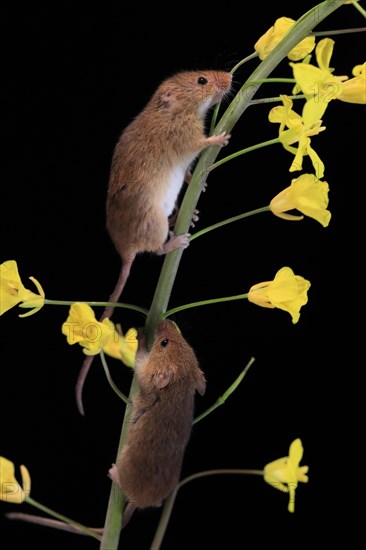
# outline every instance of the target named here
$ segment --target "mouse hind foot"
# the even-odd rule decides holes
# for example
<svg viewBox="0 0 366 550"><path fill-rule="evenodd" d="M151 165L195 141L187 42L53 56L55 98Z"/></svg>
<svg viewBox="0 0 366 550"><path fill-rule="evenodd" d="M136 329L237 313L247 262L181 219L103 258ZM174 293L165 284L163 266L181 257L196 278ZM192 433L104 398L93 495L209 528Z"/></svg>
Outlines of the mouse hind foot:
<svg viewBox="0 0 366 550"><path fill-rule="evenodd" d="M185 233L178 236L174 234L171 230L169 233L169 239L155 252L159 255L163 255L180 248L185 249L189 246L189 241L190 233Z"/></svg>

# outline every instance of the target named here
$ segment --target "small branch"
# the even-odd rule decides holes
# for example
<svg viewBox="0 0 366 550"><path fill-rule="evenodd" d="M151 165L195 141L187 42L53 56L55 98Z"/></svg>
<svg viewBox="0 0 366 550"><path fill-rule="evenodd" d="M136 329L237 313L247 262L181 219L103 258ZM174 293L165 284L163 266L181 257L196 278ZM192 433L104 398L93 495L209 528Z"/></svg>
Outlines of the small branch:
<svg viewBox="0 0 366 550"><path fill-rule="evenodd" d="M106 377L111 387L118 396L121 399L127 404L129 403L129 399L120 391L112 379L110 373L103 350L100 351L100 356L103 368L106 375Z"/></svg>
<svg viewBox="0 0 366 550"><path fill-rule="evenodd" d="M179 489L190 481L212 475L234 474L235 475L258 475L263 476L264 472L262 470L246 469L214 469L196 473L186 478L179 483L176 488L166 500L164 506L158 527L155 534L150 550L159 550L166 530Z"/></svg>
<svg viewBox="0 0 366 550"><path fill-rule="evenodd" d="M90 536L100 541L101 541L101 538L94 529L91 529L76 521L56 512L52 509L51 509L36 501L28 495L26 495L25 502L30 505L53 517L58 519L61 523L65 524L65 530L67 530L67 526L73 527L80 532L82 532L86 535ZM46 517L43 521L47 521ZM36 516L33 516L33 520ZM33 523L37 523L34 520Z"/></svg>
<svg viewBox="0 0 366 550"><path fill-rule="evenodd" d="M164 319L178 312L183 310L201 306L214 304L224 302L245 299L248 297L248 292L243 294L226 297L211 299L200 301L190 303L182 305L172 309L168 310L162 317Z"/></svg>
<svg viewBox="0 0 366 550"><path fill-rule="evenodd" d="M208 173L225 163L237 157L261 148L267 146L275 144L280 143L279 138L275 138L270 140L245 148L234 153L214 163L208 168Z"/></svg>
<svg viewBox="0 0 366 550"><path fill-rule="evenodd" d="M195 233L189 238L190 242L199 237L211 231L226 225L257 214L270 211L270 206L259 208L227 219L207 227Z"/></svg>
<svg viewBox="0 0 366 550"><path fill-rule="evenodd" d="M80 535L89 535L89 533L84 532L79 528L73 525L70 525L58 520L49 519L44 517L25 513L9 512L4 516L11 520L17 520L40 525L65 531ZM98 535L102 535L103 531L103 528L92 528L88 527L88 529ZM97 540L101 540L99 536Z"/></svg>
<svg viewBox="0 0 366 550"><path fill-rule="evenodd" d="M321 31L311 32L310 35L313 36L327 36L344 34L353 33L364 32L366 31L366 27L362 27L358 28L354 28L342 29L326 31ZM355 6L359 6L355 4Z"/></svg>
<svg viewBox="0 0 366 550"><path fill-rule="evenodd" d="M256 358L252 357L244 369L236 379L233 384L229 387L223 395L219 397L215 403L200 415L194 419L193 424L197 423L208 415L212 412L217 408L225 403L228 398L237 388L242 381L244 377L247 373L252 364L253 364Z"/></svg>
<svg viewBox="0 0 366 550"><path fill-rule="evenodd" d="M141 313L146 316L148 314L148 310L139 306L132 304L117 302L103 302L95 301L75 300L71 301L63 300L57 300L45 299L44 302L45 305L71 305L77 302L85 303L93 307L106 307L111 306L114 308L121 308L133 310Z"/></svg>
<svg viewBox="0 0 366 550"><path fill-rule="evenodd" d="M258 53L256 51L251 54L243 59L239 62L232 68L230 72L233 74L237 71L237 69L247 62L258 57Z"/></svg>
<svg viewBox="0 0 366 550"><path fill-rule="evenodd" d="M273 103L280 102L282 101L281 97L277 96L279 97L258 98L260 99L251 100L251 105L255 105ZM306 99L305 95L301 94L296 94L298 95L287 95L287 99L288 98L292 100Z"/></svg>

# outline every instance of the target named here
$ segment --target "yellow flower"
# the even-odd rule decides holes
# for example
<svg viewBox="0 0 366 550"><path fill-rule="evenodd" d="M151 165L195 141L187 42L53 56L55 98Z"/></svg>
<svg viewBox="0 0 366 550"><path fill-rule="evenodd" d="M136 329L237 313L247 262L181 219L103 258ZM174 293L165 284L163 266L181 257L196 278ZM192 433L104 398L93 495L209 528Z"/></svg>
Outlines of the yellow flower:
<svg viewBox="0 0 366 550"><path fill-rule="evenodd" d="M343 91L343 81L347 80L348 76L336 76L332 75L333 69L329 67L330 60L333 52L334 40L329 38L325 38L318 43L315 50L318 67L305 63L289 63L293 70L295 81L299 85L307 100L304 106L302 114L303 121L306 127L310 128L321 119L330 101L339 97Z"/></svg>
<svg viewBox="0 0 366 550"><path fill-rule="evenodd" d="M295 508L295 491L299 482L308 483L308 476L306 475L309 469L309 466L304 466L298 467L303 455L303 448L301 440L298 438L291 443L288 457L284 457L267 464L264 469L264 480L275 488L289 493L289 499L288 512L294 512Z"/></svg>
<svg viewBox="0 0 366 550"><path fill-rule="evenodd" d="M282 17L275 21L275 23L256 43L254 47L258 54L261 60L265 59L269 54L282 39L284 36L293 26L295 22L292 18ZM315 37L311 36L304 39L288 53L288 58L293 61L297 61L302 59L315 48Z"/></svg>
<svg viewBox="0 0 366 550"><path fill-rule="evenodd" d="M22 479L22 486L16 481L14 473L15 469L13 463L0 455L0 499L7 502L19 504L23 502L30 492L31 482L30 476L27 468L22 464L20 468Z"/></svg>
<svg viewBox="0 0 366 550"><path fill-rule="evenodd" d="M269 122L280 123L279 132L279 139L285 149L295 155L294 159L289 170L290 172L302 170L303 156L309 155L315 171L316 177L320 179L324 176L324 164L311 145L311 141L310 137L316 135L325 130L325 126L321 126L321 119L311 127L305 125L301 116L292 110L293 101L286 95L280 95L284 106L277 106L271 109L269 113ZM298 142L298 148L292 147L292 144Z"/></svg>
<svg viewBox="0 0 366 550"><path fill-rule="evenodd" d="M88 304L80 302L76 302L70 307L68 319L62 324L62 332L67 338L68 344L72 345L78 343L84 348L83 351L86 355L96 355L102 350L109 355L120 360L125 364L129 366L134 366L134 359L137 348L137 331L131 328L127 333L125 337L117 331L113 322L106 318L101 322L97 321L94 313L92 309Z"/></svg>
<svg viewBox="0 0 366 550"><path fill-rule="evenodd" d="M1 315L18 304L24 308L33 308L32 310L18 317L25 317L33 314L39 311L44 304L45 294L39 282L33 277L28 277L35 285L39 293L40 294L36 294L24 287L20 278L16 261L10 260L0 264L0 315Z"/></svg>
<svg viewBox="0 0 366 550"><path fill-rule="evenodd" d="M321 181L312 174L303 174L298 178L292 180L291 185L283 190L273 198L269 205L272 212L277 216L287 220L301 220L304 216L296 216L284 213L290 210L297 209L305 215L311 217L326 227L330 224L331 213L326 209L329 203L328 198L329 186L327 182Z"/></svg>
<svg viewBox="0 0 366 550"><path fill-rule="evenodd" d="M310 282L300 276L295 275L293 271L288 267L283 267L277 273L273 281L268 281L256 284L250 288L248 295L248 300L253 303L260 306L270 308L278 308L287 312L292 316L292 322L297 323L299 319L301 307L306 304L308 300L307 293L310 287Z"/></svg>
<svg viewBox="0 0 366 550"><path fill-rule="evenodd" d="M119 330L114 332L114 336L106 346L104 346L103 351L110 356L120 360L126 365L130 367L134 367L135 363L135 357L137 350L138 345L137 334L137 330L134 328L130 328L125 335L123 335L119 326L118 325Z"/></svg>
<svg viewBox="0 0 366 550"><path fill-rule="evenodd" d="M366 61L363 65L359 65L355 66L352 72L355 78L352 78L343 83L343 90L338 99L345 102L360 104L366 104Z"/></svg>

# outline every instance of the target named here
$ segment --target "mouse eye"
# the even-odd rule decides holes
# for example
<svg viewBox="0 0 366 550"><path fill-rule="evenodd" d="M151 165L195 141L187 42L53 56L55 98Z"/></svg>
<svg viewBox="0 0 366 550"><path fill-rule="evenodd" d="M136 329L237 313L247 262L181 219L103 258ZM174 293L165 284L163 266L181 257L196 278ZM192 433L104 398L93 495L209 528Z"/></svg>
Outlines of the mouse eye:
<svg viewBox="0 0 366 550"><path fill-rule="evenodd" d="M208 80L204 77L200 76L202 77L198 77L197 82L198 84L203 85L207 84L208 82Z"/></svg>
<svg viewBox="0 0 366 550"><path fill-rule="evenodd" d="M162 347L167 347L169 343L169 339L163 339L160 344L161 344Z"/></svg>

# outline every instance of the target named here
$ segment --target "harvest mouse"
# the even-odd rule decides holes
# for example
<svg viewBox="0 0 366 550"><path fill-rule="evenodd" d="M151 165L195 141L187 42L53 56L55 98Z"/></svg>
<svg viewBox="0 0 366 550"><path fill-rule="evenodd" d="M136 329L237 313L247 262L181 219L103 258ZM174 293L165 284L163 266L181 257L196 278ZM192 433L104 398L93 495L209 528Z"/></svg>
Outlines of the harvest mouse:
<svg viewBox="0 0 366 550"><path fill-rule="evenodd" d="M169 320L162 320L158 324L153 345L150 351L147 351L145 337L142 330L139 331L135 370L139 388L133 399L127 440L109 473L113 481L119 485L128 500L124 518L124 526L136 508L157 507L161 505L163 500L173 491L179 481L184 452L191 433L194 408L194 397L197 390L202 396L205 391L206 383L204 375L200 368L194 351L181 334L175 323Z"/></svg>
<svg viewBox="0 0 366 550"><path fill-rule="evenodd" d="M201 151L209 146L223 146L227 144L230 136L225 133L207 138L204 128L205 116L209 108L220 101L230 89L232 78L231 73L220 71L188 71L178 73L164 81L158 88L144 109L123 132L116 146L113 157L107 197L106 213L107 229L122 261L122 266L118 282L110 298L110 302L117 302L126 282L136 255L141 252L151 252L157 254L164 254L177 248L185 248L189 245L188 234L177 236L169 233L169 217L173 211L180 191L191 163ZM104 317L110 317L113 311L112 306L104 312Z"/></svg>
<svg viewBox="0 0 366 550"><path fill-rule="evenodd" d="M122 133L114 151L111 168L106 207L106 225L112 240L121 258L122 265L117 283L108 301L118 302L137 254L143 252L164 254L177 248L187 248L190 234L176 235L169 231L169 217L174 210L180 190L192 163L202 150L210 146L225 146L231 137L225 132L207 137L205 133L205 117L209 109L229 93L232 81L231 73L223 71L180 71L161 83L145 107ZM83 363L76 386L78 410L83 414L83 408L81 396L83 385L94 356L88 356ZM104 311L100 320L111 317L115 307L109 306Z"/></svg>

